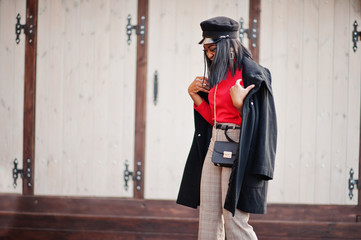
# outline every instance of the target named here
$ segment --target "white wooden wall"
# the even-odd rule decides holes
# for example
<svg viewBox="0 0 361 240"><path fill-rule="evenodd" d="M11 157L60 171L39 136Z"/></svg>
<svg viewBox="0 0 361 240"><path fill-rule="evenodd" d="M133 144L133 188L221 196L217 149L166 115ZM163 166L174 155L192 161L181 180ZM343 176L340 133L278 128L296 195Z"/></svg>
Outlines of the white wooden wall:
<svg viewBox="0 0 361 240"><path fill-rule="evenodd" d="M360 119L361 43L357 52L353 53L351 36L354 19L361 25L361 0L355 0L335 1L331 0L261 0L261 37L260 62L271 69L273 77L273 86L278 116L279 134L276 165L275 179L270 185L269 198L270 202L293 203L337 204L357 204L357 195L354 190L355 197L352 201L348 199L348 181L350 168L354 168L356 179L359 171Z"/></svg>
<svg viewBox="0 0 361 240"><path fill-rule="evenodd" d="M134 156L135 58L136 43L133 34L131 46L126 44L125 28L128 14L132 15L132 24L136 23L137 1L127 0L88 1L74 0L55 1L39 0L36 114L36 150L35 194L48 195L75 195L131 197L132 191L124 191L123 170L127 159L132 169ZM334 1L328 0L262 0L260 44L260 62L271 70L279 125L279 134L275 178L270 184L269 201L277 203L352 204L357 203L357 195L350 202L347 187L348 173L351 167L358 173L360 117L361 43L356 54L352 50L351 34L353 21L357 20L361 26L361 0ZM146 147L145 178L145 197L149 199L175 199L194 131L192 102L187 93L188 86L195 76L203 74L202 46L197 44L201 37L200 21L218 15L226 15L238 20L243 17L248 27L249 0L233 1L150 0L149 4ZM21 180L17 189L13 190L11 173L13 158L19 158L21 167L22 148L24 53L24 34L18 47L15 42L14 25L17 11L25 17L25 0L0 0L0 192L21 192ZM158 105L153 104L153 75L158 70Z"/></svg>
<svg viewBox="0 0 361 240"><path fill-rule="evenodd" d="M18 186L14 190L13 183L12 172L14 159L17 158L19 162L18 168L22 168L23 144L23 124L24 78L24 74L25 34L20 34L20 42L17 46L15 39L16 39L15 31L16 17L19 12L21 16L21 24L25 23L26 16L25 7L25 1L21 0L0 0L0 192L13 192L20 193L22 190L22 181L20 177L17 182Z"/></svg>
<svg viewBox="0 0 361 240"><path fill-rule="evenodd" d="M129 0L86 1L74 0L59 1L47 0L39 0L37 73L36 148L35 194L48 195L124 196L132 196L132 190L125 193L123 175L125 159L129 161L130 166L133 166L134 147L135 91L135 67L136 61L134 45L128 46L125 32L128 13L132 16L134 25L137 18L137 1Z"/></svg>
<svg viewBox="0 0 361 240"><path fill-rule="evenodd" d="M150 0L149 13L149 35L147 98L146 151L145 197L155 199L176 199L185 163L193 137L194 130L193 115L193 104L187 92L188 86L196 76L203 76L204 67L202 45L197 44L202 38L200 22L209 18L222 15L238 20L243 17L245 21L245 26L248 26L249 8L249 0L238 1L234 0L230 1L216 0L209 1L177 0ZM158 101L156 106L153 102L153 84L155 71L158 71Z"/></svg>

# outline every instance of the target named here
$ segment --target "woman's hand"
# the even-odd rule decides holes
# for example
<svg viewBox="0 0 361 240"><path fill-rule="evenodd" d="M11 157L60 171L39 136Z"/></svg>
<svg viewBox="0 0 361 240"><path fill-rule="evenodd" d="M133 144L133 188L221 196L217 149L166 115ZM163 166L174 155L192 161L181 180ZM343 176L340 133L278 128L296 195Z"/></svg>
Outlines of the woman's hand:
<svg viewBox="0 0 361 240"><path fill-rule="evenodd" d="M194 81L189 85L188 90L188 92L194 102L195 106L199 106L202 102L203 100L198 94L199 91L209 93L209 88L208 79L203 77L199 77L199 76L194 79Z"/></svg>
<svg viewBox="0 0 361 240"><path fill-rule="evenodd" d="M251 85L246 88L243 88L240 84L241 79L236 80L236 84L230 88L230 95L232 99L233 104L237 109L242 116L242 114L243 102L246 96L250 91L250 90L254 88L256 86L253 84Z"/></svg>

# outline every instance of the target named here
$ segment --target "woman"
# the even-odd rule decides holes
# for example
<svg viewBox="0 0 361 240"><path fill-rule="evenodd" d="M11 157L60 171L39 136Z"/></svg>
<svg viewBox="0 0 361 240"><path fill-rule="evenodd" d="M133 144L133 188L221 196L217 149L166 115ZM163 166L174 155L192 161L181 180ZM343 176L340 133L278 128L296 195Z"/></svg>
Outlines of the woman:
<svg viewBox="0 0 361 240"><path fill-rule="evenodd" d="M208 69L208 78L199 76L190 84L188 91L194 103L195 115L195 132L192 146L186 164L177 202L183 205L195 208L200 204L198 239L257 239L256 234L248 223L249 213L266 213L266 198L268 182L273 177L277 132L276 116L271 86L271 77L269 71L253 61L248 51L243 47L238 38L239 23L227 17L216 17L204 21L200 24L203 32L203 38L199 44L203 44L205 61ZM214 147L216 141L229 142L238 142L238 151L236 158L231 167L220 167L212 163L212 158Z"/></svg>

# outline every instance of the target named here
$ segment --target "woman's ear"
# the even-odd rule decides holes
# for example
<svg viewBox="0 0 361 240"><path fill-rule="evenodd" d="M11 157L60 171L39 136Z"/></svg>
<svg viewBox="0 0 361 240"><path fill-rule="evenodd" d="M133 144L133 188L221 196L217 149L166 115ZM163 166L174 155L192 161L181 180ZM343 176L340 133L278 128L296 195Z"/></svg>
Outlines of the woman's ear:
<svg viewBox="0 0 361 240"><path fill-rule="evenodd" d="M235 55L234 52L233 48L231 48L230 53L230 59L233 60Z"/></svg>

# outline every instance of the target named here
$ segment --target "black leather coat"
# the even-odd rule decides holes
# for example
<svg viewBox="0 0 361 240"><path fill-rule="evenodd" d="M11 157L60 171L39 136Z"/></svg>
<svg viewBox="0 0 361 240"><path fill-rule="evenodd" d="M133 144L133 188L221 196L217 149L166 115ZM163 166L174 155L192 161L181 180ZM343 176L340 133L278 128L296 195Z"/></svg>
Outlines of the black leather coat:
<svg viewBox="0 0 361 240"><path fill-rule="evenodd" d="M248 58L244 58L242 63L243 67L243 80L245 87L255 83L255 86L246 97L243 104L241 129L239 151L238 159L233 166L229 182L229 186L224 207L234 215L236 208L249 213L266 213L266 202L268 183L273 177L277 137L277 125L275 108L271 84L271 75L269 70L256 63L252 60ZM200 182L203 163L207 152L211 136L212 126L196 111L194 112L195 130L193 141L185 167L181 184L177 200L177 203L194 208L197 208L200 202ZM200 93L203 98L208 101L207 94Z"/></svg>

